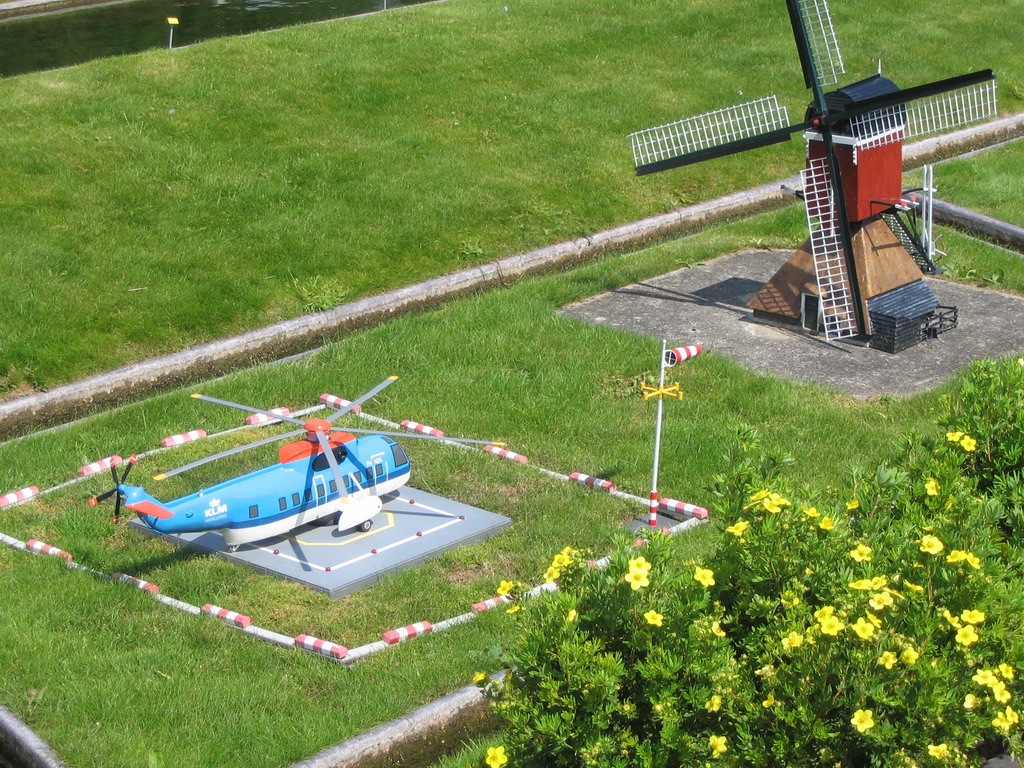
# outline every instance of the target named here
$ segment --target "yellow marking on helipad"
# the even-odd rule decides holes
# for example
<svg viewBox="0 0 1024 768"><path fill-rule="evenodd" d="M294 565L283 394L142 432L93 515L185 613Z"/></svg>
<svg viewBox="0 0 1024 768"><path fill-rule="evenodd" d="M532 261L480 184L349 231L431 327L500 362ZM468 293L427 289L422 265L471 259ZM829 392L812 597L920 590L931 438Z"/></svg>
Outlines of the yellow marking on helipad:
<svg viewBox="0 0 1024 768"><path fill-rule="evenodd" d="M384 511L384 513L387 523L381 526L376 525L369 531L355 535L346 536L342 541L335 542L331 541L325 542L306 541L306 540L293 537L287 537L288 540L294 541L305 546L324 546L337 547L349 545L365 538L387 530L395 526L394 516L392 512Z"/></svg>

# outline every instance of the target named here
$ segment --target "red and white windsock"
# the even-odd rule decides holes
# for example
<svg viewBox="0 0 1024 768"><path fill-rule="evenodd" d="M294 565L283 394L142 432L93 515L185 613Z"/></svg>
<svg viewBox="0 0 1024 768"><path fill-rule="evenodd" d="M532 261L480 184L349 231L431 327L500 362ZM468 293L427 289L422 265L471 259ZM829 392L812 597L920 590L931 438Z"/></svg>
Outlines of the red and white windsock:
<svg viewBox="0 0 1024 768"><path fill-rule="evenodd" d="M617 490L617 486L611 481L591 476L578 472L572 472L569 476L569 478L576 481L581 484L594 488L604 490L610 493Z"/></svg>
<svg viewBox="0 0 1024 768"><path fill-rule="evenodd" d="M402 427L410 431L414 431L429 435L436 437L444 437L445 433L438 429L409 420L404 420L400 423Z"/></svg>
<svg viewBox="0 0 1024 768"><path fill-rule="evenodd" d="M392 630L384 632L382 636L383 641L389 644L396 644L404 640L433 631L433 625L428 621L423 621Z"/></svg>
<svg viewBox="0 0 1024 768"><path fill-rule="evenodd" d="M708 516L708 511L702 507L684 502L668 498L662 498L659 505L661 509L672 512L686 514L699 519L706 519Z"/></svg>
<svg viewBox="0 0 1024 768"><path fill-rule="evenodd" d="M528 459L524 456L494 445L485 445L483 450L498 456L504 458L526 464L528 463Z"/></svg>
<svg viewBox="0 0 1024 768"><path fill-rule="evenodd" d="M275 420L271 417L264 413L254 413L245 418L245 424L251 426L265 424ZM290 410L287 406L270 409L269 413L285 416L290 415Z"/></svg>
<svg viewBox="0 0 1024 768"><path fill-rule="evenodd" d="M223 620L227 623L240 628L245 628L251 626L252 622L251 617L210 604L205 604L201 610L205 613Z"/></svg>
<svg viewBox="0 0 1024 768"><path fill-rule="evenodd" d="M305 649L322 655L339 659L343 659L348 653L348 648L344 646L312 636L304 634L300 634L294 638L296 645Z"/></svg>
<svg viewBox="0 0 1024 768"><path fill-rule="evenodd" d="M123 460L120 455L114 455L83 466L77 470L78 477L87 477L110 468L121 464Z"/></svg>
<svg viewBox="0 0 1024 768"><path fill-rule="evenodd" d="M4 507L26 500L39 494L39 488L36 486L31 486L0 496L0 507Z"/></svg>
<svg viewBox="0 0 1024 768"><path fill-rule="evenodd" d="M165 437L160 441L160 445L165 448L179 445L197 440L207 436L207 432L203 429L199 429Z"/></svg>
<svg viewBox="0 0 1024 768"><path fill-rule="evenodd" d="M26 542L26 549L35 553L49 555L62 558L68 562L72 562L73 558L71 554L53 546L34 539L31 539Z"/></svg>
<svg viewBox="0 0 1024 768"><path fill-rule="evenodd" d="M338 397L328 393L322 393L319 398L319 403L330 406L340 410L340 409L351 405L351 401ZM362 405L357 405L350 411L353 413L359 414L362 409Z"/></svg>
<svg viewBox="0 0 1024 768"><path fill-rule="evenodd" d="M508 595L501 595L476 603L472 605L472 610L477 613L481 613L511 601L513 599Z"/></svg>
<svg viewBox="0 0 1024 768"><path fill-rule="evenodd" d="M133 586L141 590L154 595L160 591L158 586L149 582L121 573L115 573L111 575L113 579Z"/></svg>
<svg viewBox="0 0 1024 768"><path fill-rule="evenodd" d="M690 345L690 346L668 349L665 353L665 362L666 366L671 367L690 359L698 355L703 351L701 345Z"/></svg>

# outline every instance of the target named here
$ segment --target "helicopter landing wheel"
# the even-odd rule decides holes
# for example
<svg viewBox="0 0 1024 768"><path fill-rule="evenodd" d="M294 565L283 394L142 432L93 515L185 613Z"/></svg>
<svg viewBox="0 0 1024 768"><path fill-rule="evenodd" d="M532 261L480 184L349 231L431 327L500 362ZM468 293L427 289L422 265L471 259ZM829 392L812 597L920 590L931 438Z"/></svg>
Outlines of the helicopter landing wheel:
<svg viewBox="0 0 1024 768"><path fill-rule="evenodd" d="M227 548L228 553L233 553L237 552L238 548L238 545L229 545Z"/></svg>
<svg viewBox="0 0 1024 768"><path fill-rule="evenodd" d="M360 532L367 532L371 529L372 525L372 520L367 520L360 524L357 528Z"/></svg>

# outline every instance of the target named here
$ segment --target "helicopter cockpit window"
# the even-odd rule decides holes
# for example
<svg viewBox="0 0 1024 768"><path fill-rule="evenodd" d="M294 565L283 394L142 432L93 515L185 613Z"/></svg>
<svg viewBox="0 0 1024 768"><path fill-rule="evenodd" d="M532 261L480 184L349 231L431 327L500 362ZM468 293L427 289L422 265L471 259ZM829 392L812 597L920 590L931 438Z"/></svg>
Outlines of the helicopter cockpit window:
<svg viewBox="0 0 1024 768"><path fill-rule="evenodd" d="M396 443L391 446L394 462L397 467L408 463L408 456L402 447Z"/></svg>
<svg viewBox="0 0 1024 768"><path fill-rule="evenodd" d="M327 456L321 453L313 460L313 471L321 471L329 467ZM347 458L347 451L344 445L340 445L333 449L334 456L339 464Z"/></svg>

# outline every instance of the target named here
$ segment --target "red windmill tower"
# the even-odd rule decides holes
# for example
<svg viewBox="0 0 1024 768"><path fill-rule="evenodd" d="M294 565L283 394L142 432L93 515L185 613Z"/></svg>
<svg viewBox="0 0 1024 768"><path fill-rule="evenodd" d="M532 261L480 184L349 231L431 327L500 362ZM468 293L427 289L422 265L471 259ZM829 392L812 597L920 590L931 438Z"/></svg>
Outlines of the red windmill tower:
<svg viewBox="0 0 1024 768"><path fill-rule="evenodd" d="M630 135L638 176L789 140L793 133L804 132L808 143L807 168L802 172L803 190L797 193L805 202L810 237L750 302L756 316L798 324L831 340L861 337L880 349L895 353L956 324L957 308L940 307L921 275L935 270L930 232L930 212L924 210L926 225L923 237L914 218L905 217L917 204L904 198L902 187L902 145L905 140L991 117L996 113L995 77L989 69L903 90L879 74L826 93L823 88L837 83L844 70L826 0L786 0L807 88L815 94L803 122L790 125L787 110L772 96Z"/></svg>

